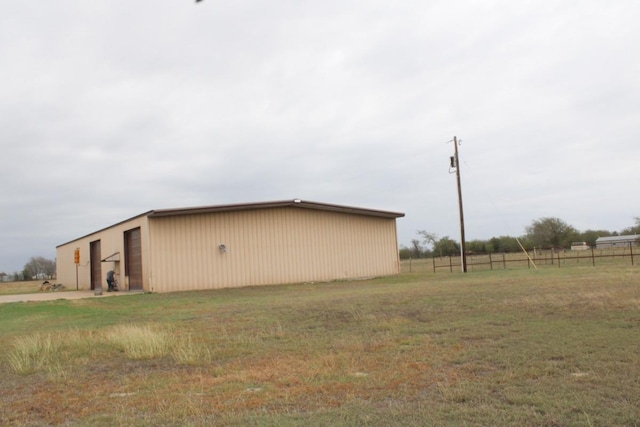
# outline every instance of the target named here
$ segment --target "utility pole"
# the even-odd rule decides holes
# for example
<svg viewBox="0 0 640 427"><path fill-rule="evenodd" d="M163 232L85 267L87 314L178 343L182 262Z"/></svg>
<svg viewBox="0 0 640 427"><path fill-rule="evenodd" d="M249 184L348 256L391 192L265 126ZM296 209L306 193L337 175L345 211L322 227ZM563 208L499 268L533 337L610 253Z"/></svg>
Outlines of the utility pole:
<svg viewBox="0 0 640 427"><path fill-rule="evenodd" d="M461 257L461 266L462 272L467 273L466 251L465 236L464 221L463 208L461 184L459 161L458 152L458 142L456 136L453 137L454 149L454 156L451 160L451 167L455 168L457 184L458 198L459 209L460 227L461 245L460 243Z"/></svg>

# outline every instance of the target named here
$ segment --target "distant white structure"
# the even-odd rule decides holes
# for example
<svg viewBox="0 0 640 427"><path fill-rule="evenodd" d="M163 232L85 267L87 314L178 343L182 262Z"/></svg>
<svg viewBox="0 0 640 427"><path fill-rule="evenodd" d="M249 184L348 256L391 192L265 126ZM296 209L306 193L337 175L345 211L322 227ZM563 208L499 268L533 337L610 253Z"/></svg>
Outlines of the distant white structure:
<svg viewBox="0 0 640 427"><path fill-rule="evenodd" d="M599 249L611 248L624 247L628 247L630 244L634 246L638 246L640 242L640 234L636 234L634 235L611 236L603 237L599 237L596 241L596 248Z"/></svg>
<svg viewBox="0 0 640 427"><path fill-rule="evenodd" d="M573 242L571 245L571 250L586 250L590 249L590 246L585 242Z"/></svg>

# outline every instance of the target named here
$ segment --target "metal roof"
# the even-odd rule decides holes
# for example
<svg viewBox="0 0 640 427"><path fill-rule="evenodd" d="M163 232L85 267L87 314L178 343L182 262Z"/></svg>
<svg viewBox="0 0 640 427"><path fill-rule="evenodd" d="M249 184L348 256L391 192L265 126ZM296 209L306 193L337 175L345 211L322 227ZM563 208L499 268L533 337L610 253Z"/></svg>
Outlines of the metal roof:
<svg viewBox="0 0 640 427"><path fill-rule="evenodd" d="M630 235L612 236L600 237L596 239L596 243L617 242L634 241L640 239L640 234L635 234L637 235Z"/></svg>
<svg viewBox="0 0 640 427"><path fill-rule="evenodd" d="M395 218L404 217L405 213L370 209L300 200L300 199L265 202L259 202L239 204L214 205L210 206L176 208L172 209L159 209L148 211L117 223L92 232L62 244L55 246L58 247L63 246L76 241L101 232L137 218L146 216L151 218L208 213L224 212L289 207L293 207L354 214L361 215L385 218Z"/></svg>
<svg viewBox="0 0 640 427"><path fill-rule="evenodd" d="M404 213L347 206L293 199L289 200L235 204L165 209L152 210L147 216L152 218L181 215L240 211L265 209L289 207L327 211L369 216L388 218L395 218L404 217Z"/></svg>

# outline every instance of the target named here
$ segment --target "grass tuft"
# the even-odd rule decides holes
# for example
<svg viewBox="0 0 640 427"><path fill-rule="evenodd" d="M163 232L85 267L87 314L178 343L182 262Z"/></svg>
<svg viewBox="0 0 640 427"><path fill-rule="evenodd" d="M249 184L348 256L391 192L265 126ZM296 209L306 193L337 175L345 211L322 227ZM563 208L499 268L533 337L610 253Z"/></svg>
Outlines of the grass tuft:
<svg viewBox="0 0 640 427"><path fill-rule="evenodd" d="M182 365L199 365L211 363L212 357L211 352L207 346L199 342L196 342L191 335L187 335L187 337L179 340L172 346L171 354L175 362Z"/></svg>
<svg viewBox="0 0 640 427"><path fill-rule="evenodd" d="M105 333L105 337L108 343L113 345L125 354L128 358L137 360L158 358L169 354L171 347L171 339L169 334L157 327L149 325L118 325L113 327Z"/></svg>
<svg viewBox="0 0 640 427"><path fill-rule="evenodd" d="M44 370L53 365L57 357L59 350L58 342L53 340L50 334L43 335L38 334L15 338L14 342L8 355L8 363L12 370L18 374L25 375Z"/></svg>

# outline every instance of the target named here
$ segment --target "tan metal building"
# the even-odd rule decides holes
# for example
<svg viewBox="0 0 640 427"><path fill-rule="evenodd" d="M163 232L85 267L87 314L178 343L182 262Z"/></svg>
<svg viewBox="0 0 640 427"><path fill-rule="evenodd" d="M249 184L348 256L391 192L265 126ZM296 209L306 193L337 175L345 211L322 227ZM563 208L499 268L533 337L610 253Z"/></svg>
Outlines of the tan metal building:
<svg viewBox="0 0 640 427"><path fill-rule="evenodd" d="M399 274L399 261L396 222L402 213L296 200L172 209L152 210L109 227L57 246L57 281L70 288L89 289L105 288L106 271L114 270L121 289L160 292L348 279ZM77 250L80 262L75 263L74 254Z"/></svg>

